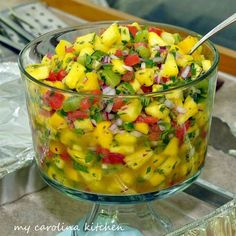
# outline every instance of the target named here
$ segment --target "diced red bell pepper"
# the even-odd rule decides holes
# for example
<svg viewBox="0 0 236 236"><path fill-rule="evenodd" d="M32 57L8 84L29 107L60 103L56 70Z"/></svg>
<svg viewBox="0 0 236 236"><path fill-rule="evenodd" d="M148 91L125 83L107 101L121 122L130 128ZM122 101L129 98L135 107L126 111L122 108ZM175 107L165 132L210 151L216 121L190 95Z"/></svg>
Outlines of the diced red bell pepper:
<svg viewBox="0 0 236 236"><path fill-rule="evenodd" d="M85 111L89 109L92 105L89 97L86 97L82 99L80 103L80 109L83 111Z"/></svg>
<svg viewBox="0 0 236 236"><path fill-rule="evenodd" d="M131 25L127 25L127 27L129 30L129 31L134 38L135 36L138 31L137 27Z"/></svg>
<svg viewBox="0 0 236 236"><path fill-rule="evenodd" d="M120 98L116 98L114 101L112 108L112 111L116 112L117 111L123 106L125 105L125 102Z"/></svg>
<svg viewBox="0 0 236 236"><path fill-rule="evenodd" d="M60 154L60 155L62 159L62 160L66 161L70 161L71 160L70 156L67 151L65 151Z"/></svg>
<svg viewBox="0 0 236 236"><path fill-rule="evenodd" d="M115 56L120 57L124 56L122 50L118 49L117 49L115 53Z"/></svg>
<svg viewBox="0 0 236 236"><path fill-rule="evenodd" d="M73 46L69 47L66 47L65 50L66 53L72 53L76 50L73 48Z"/></svg>
<svg viewBox="0 0 236 236"><path fill-rule="evenodd" d="M130 81L134 79L134 72L133 71L129 71L125 73L121 78L121 80L126 82Z"/></svg>
<svg viewBox="0 0 236 236"><path fill-rule="evenodd" d="M100 146L99 145L96 149L96 153L98 154L107 155L110 153L109 149L104 148Z"/></svg>
<svg viewBox="0 0 236 236"><path fill-rule="evenodd" d="M47 79L47 80L52 81L57 81L57 73L53 71L50 71L49 75Z"/></svg>
<svg viewBox="0 0 236 236"><path fill-rule="evenodd" d="M57 79L58 81L62 81L65 77L67 74L67 72L63 69L61 69L57 74Z"/></svg>
<svg viewBox="0 0 236 236"><path fill-rule="evenodd" d="M140 58L139 57L137 54L131 54L127 56L124 61L127 66L133 66L139 63L140 62Z"/></svg>
<svg viewBox="0 0 236 236"><path fill-rule="evenodd" d="M148 93L152 92L152 86L146 86L142 85L141 88L144 93Z"/></svg>
<svg viewBox="0 0 236 236"><path fill-rule="evenodd" d="M150 124L150 128L149 131L150 129L149 135L149 139L152 141L156 141L160 139L161 131L158 125L156 124Z"/></svg>
<svg viewBox="0 0 236 236"><path fill-rule="evenodd" d="M78 110L70 112L67 113L67 117L70 121L74 121L78 119L84 119L88 118L88 116L87 112L82 111Z"/></svg>
<svg viewBox="0 0 236 236"><path fill-rule="evenodd" d="M176 130L175 133L177 138L179 139L181 145L183 143L184 139L184 137L187 131L190 126L191 125L189 120L187 120L184 124L180 126L181 125L176 126Z"/></svg>
<svg viewBox="0 0 236 236"><path fill-rule="evenodd" d="M162 29L155 27L148 27L148 31L151 32L153 32L160 36L162 35L160 34L164 31Z"/></svg>
<svg viewBox="0 0 236 236"><path fill-rule="evenodd" d="M170 79L171 78L165 77L160 78L162 79L163 83L167 83Z"/></svg>
<svg viewBox="0 0 236 236"><path fill-rule="evenodd" d="M124 161L125 156L121 154L117 153L110 153L112 152L109 153L102 158L102 163L109 164L122 164L126 163Z"/></svg>
<svg viewBox="0 0 236 236"><path fill-rule="evenodd" d="M53 109L53 110L57 110L61 108L64 100L64 95L59 93L53 92L52 92L48 90L44 95L43 97L43 101Z"/></svg>
<svg viewBox="0 0 236 236"><path fill-rule="evenodd" d="M143 122L149 124L157 124L158 119L154 117L150 116L145 116L147 117L142 116L138 116L138 119L137 117L136 122Z"/></svg>

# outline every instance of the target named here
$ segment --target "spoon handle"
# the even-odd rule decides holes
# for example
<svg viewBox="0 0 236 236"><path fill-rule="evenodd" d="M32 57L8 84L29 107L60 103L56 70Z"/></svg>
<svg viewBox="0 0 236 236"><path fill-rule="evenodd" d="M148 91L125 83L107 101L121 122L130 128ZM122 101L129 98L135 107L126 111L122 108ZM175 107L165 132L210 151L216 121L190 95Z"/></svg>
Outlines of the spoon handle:
<svg viewBox="0 0 236 236"><path fill-rule="evenodd" d="M228 26L236 21L236 13L235 13L229 17L225 20L215 27L203 37L193 46L189 53L190 55L204 42L210 37L219 31Z"/></svg>

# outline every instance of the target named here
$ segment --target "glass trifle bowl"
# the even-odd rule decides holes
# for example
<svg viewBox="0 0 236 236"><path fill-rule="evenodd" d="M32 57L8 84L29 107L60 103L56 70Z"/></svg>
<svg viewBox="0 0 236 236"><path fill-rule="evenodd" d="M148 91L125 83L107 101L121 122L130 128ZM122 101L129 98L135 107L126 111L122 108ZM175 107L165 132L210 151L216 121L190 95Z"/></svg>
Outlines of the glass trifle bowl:
<svg viewBox="0 0 236 236"><path fill-rule="evenodd" d="M142 33L137 40L132 29L139 26L136 22L129 27L131 40L137 41L142 48L138 51L139 61L132 68L132 62L121 67L113 60L127 59L128 55L119 48L114 52L113 47L108 52L99 44L99 50L91 49L91 40L96 40L112 22L98 22L54 31L39 37L26 46L20 54L19 65L25 86L26 98L35 152L35 159L43 179L51 186L71 197L92 202L92 211L78 223L78 229L73 231L74 235L90 234L91 228L97 224L114 226L108 230L111 236L114 232L138 235L157 235L170 230L171 224L168 219L155 212L150 202L156 199L162 199L186 188L198 177L203 167L206 155L216 81L219 56L217 51L211 42L207 42L191 56L181 56L176 46L185 50L196 33L174 26L149 22L141 23L153 34L157 34L164 40L171 42L174 46L159 45L164 41L152 40L147 42L155 45L149 50L157 50L158 55L150 59L139 40L146 40ZM167 69L167 75L156 75L152 70L162 71L169 57L175 58L178 65L176 76L168 76L170 64ZM83 80L84 86L72 91L73 81L80 72L81 63L86 69ZM117 72L130 74L134 73L132 79L122 76L123 81L117 87ZM192 39L183 45L180 39L188 36ZM153 78L154 83L151 90L148 80ZM171 86L179 77L183 78L175 86ZM120 27L125 27L130 22L120 22ZM96 85L89 83L94 80L99 81ZM65 77L73 70L71 78ZM84 87L94 87L88 92ZM76 41L78 46L67 43ZM163 30L171 33L163 35ZM42 80L46 75L50 80ZM67 78L66 85L61 82ZM101 74L97 73L98 70L102 70ZM55 70L49 72L51 67Z"/></svg>

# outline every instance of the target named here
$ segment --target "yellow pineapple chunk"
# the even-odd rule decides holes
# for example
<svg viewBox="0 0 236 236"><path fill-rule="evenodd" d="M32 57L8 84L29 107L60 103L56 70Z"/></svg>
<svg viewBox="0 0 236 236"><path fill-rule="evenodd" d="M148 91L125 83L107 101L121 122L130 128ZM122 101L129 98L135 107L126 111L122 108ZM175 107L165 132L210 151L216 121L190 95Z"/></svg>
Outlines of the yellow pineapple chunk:
<svg viewBox="0 0 236 236"><path fill-rule="evenodd" d="M86 47L93 47L93 43L95 35L95 33L91 33L81 36L77 37L77 38L74 44L74 47L77 52L78 52L82 51L80 50Z"/></svg>
<svg viewBox="0 0 236 236"><path fill-rule="evenodd" d="M165 77L176 76L177 76L179 71L178 72L178 67L176 63L176 61L173 54L169 53L168 54L166 60L162 67L161 71L161 75Z"/></svg>
<svg viewBox="0 0 236 236"><path fill-rule="evenodd" d="M65 40L60 40L60 41L57 45L55 49L56 54L61 58L63 58L65 56L66 52L66 48L72 47L72 44L69 42Z"/></svg>
<svg viewBox="0 0 236 236"><path fill-rule="evenodd" d="M160 36L153 32L149 32L148 35L148 43L150 48L154 47L155 46L166 46L167 44Z"/></svg>
<svg viewBox="0 0 236 236"><path fill-rule="evenodd" d="M126 70L124 67L125 64L124 64L123 60L119 59L112 59L112 61L111 61L113 66L112 69L114 72L119 72L117 73L123 74L127 71Z"/></svg>
<svg viewBox="0 0 236 236"><path fill-rule="evenodd" d="M139 168L150 159L153 154L153 151L149 149L145 148L143 148L137 151L132 154L128 155L124 158L125 163L126 161L127 166L131 168L132 169L137 169Z"/></svg>
<svg viewBox="0 0 236 236"><path fill-rule="evenodd" d="M140 132L144 134L148 134L149 130L149 127L147 123L142 122L138 122L134 124L134 126L135 130Z"/></svg>
<svg viewBox="0 0 236 236"><path fill-rule="evenodd" d="M109 149L111 152L115 153L119 153L125 155L127 155L133 153L135 149L133 145L127 145L123 144L118 146L116 145L111 145Z"/></svg>
<svg viewBox="0 0 236 236"><path fill-rule="evenodd" d="M50 69L49 65L41 64L36 64L26 67L26 72L32 76L34 78L38 80L42 80L47 79L49 75Z"/></svg>
<svg viewBox="0 0 236 236"><path fill-rule="evenodd" d="M164 151L163 150L163 154L171 156L171 155L176 156L178 155L179 147L179 142L178 138L174 137L169 141L169 142Z"/></svg>
<svg viewBox="0 0 236 236"><path fill-rule="evenodd" d="M186 54L190 53L189 52L192 48L198 41L199 40L195 37L191 36L188 36L180 42L178 43L178 47ZM201 45L193 54L194 55L200 54L202 49Z"/></svg>
<svg viewBox="0 0 236 236"><path fill-rule="evenodd" d="M137 79L132 79L134 80L130 81L130 84L136 93L141 87L141 85Z"/></svg>
<svg viewBox="0 0 236 236"><path fill-rule="evenodd" d="M85 75L85 72L86 68L82 65L76 62L75 61L72 65L71 69L68 74L67 74L63 80L66 85L71 89L75 89L77 84L80 80L84 79Z"/></svg>
<svg viewBox="0 0 236 236"><path fill-rule="evenodd" d="M131 134L127 132L123 132L125 133L119 133L114 136L116 137L114 137L117 142L122 145L122 144L127 145L135 145L136 141L137 143L137 138Z"/></svg>
<svg viewBox="0 0 236 236"><path fill-rule="evenodd" d="M85 47L83 48L82 48L80 52L79 57L83 56L87 54L88 55L92 55L94 53L94 49L91 47Z"/></svg>
<svg viewBox="0 0 236 236"><path fill-rule="evenodd" d="M183 108L185 109L185 113L183 114L178 114L177 118L178 124L182 124L186 121L191 117L197 114L198 110L198 105L196 104L191 96L188 96L185 100Z"/></svg>
<svg viewBox="0 0 236 236"><path fill-rule="evenodd" d="M90 72L86 73L85 77L77 83L76 87L77 91L81 91L86 92L93 91L99 89L98 76L96 72Z"/></svg>
<svg viewBox="0 0 236 236"><path fill-rule="evenodd" d="M139 80L138 81L141 85L150 86L154 83L154 69L152 68L144 68L146 69L142 69L135 72L135 79Z"/></svg>
<svg viewBox="0 0 236 236"><path fill-rule="evenodd" d="M60 115L56 112L49 118L49 125L54 128L57 129L62 129L67 128L67 122L65 118Z"/></svg>
<svg viewBox="0 0 236 236"><path fill-rule="evenodd" d="M115 23L113 24L106 29L101 36L101 39L105 46L110 47L113 45L111 44L115 44L120 37L119 28L118 30L118 25L119 24Z"/></svg>
<svg viewBox="0 0 236 236"><path fill-rule="evenodd" d="M169 109L164 106L166 105L161 104L156 101L155 101L151 103L145 108L145 111L147 114L159 119L166 119L164 118L168 117L169 113Z"/></svg>
<svg viewBox="0 0 236 236"><path fill-rule="evenodd" d="M175 43L175 39L173 35L172 34L165 31L164 30L161 34L161 38L169 45L171 45Z"/></svg>
<svg viewBox="0 0 236 236"><path fill-rule="evenodd" d="M121 43L122 41L129 42L130 40L130 36L128 27L123 26L119 26L120 36Z"/></svg>
<svg viewBox="0 0 236 236"><path fill-rule="evenodd" d="M67 166L64 170L64 172L67 178L73 181L78 182L80 179L80 177L77 171L71 167Z"/></svg>
<svg viewBox="0 0 236 236"><path fill-rule="evenodd" d="M205 72L206 72L210 69L211 65L211 61L209 60L203 60L202 63L202 67L204 71Z"/></svg>
<svg viewBox="0 0 236 236"><path fill-rule="evenodd" d="M105 45L104 44L101 39L102 38L96 35L95 37L94 44L94 48L95 50L99 50L106 53L109 51L109 47L108 47Z"/></svg>
<svg viewBox="0 0 236 236"><path fill-rule="evenodd" d="M126 122L131 122L137 119L137 118L140 114L142 109L141 101L138 99L131 99L127 104L123 106L119 109L118 113L121 119Z"/></svg>
<svg viewBox="0 0 236 236"><path fill-rule="evenodd" d="M91 121L89 120L91 119L84 119L82 120L76 120L74 121L74 125L76 129L81 129L87 132L88 131L92 131L94 128Z"/></svg>
<svg viewBox="0 0 236 236"><path fill-rule="evenodd" d="M109 121L103 121L99 123L98 123L96 128L95 129L93 133L99 144L103 147L109 149L110 146L112 142L113 136L113 135L109 129L111 122Z"/></svg>
<svg viewBox="0 0 236 236"><path fill-rule="evenodd" d="M178 157L176 156L169 156L166 160L159 168L161 171L162 172L163 172L165 176L167 176L173 172L173 171L178 165L180 161Z"/></svg>

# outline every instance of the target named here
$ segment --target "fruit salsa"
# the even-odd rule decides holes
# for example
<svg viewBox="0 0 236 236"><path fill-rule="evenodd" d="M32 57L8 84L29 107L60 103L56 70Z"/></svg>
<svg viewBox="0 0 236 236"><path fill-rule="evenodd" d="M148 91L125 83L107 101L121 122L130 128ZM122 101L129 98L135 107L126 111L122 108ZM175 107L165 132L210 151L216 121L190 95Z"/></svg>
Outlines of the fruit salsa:
<svg viewBox="0 0 236 236"><path fill-rule="evenodd" d="M42 173L52 180L64 186L81 191L105 194L136 194L159 191L183 182L196 175L204 164L211 108L210 93L210 79L206 78L196 83L199 77L210 69L212 62L203 52L202 47L198 48L191 56L187 54L198 39L192 36L183 37L177 33L171 33L155 26L151 27L137 23L127 24L114 23L99 33L92 32L84 35L79 35L73 43L63 39L59 40L54 53L47 53L38 64L29 65L25 68L29 75L47 86L40 86L34 81L28 84L28 104L37 158Z"/></svg>

